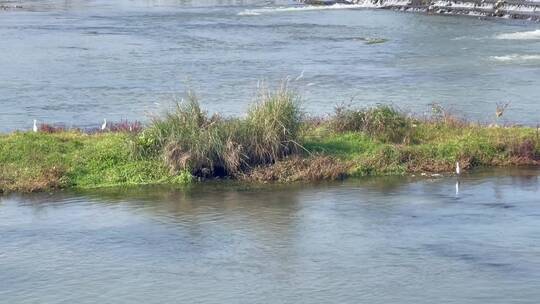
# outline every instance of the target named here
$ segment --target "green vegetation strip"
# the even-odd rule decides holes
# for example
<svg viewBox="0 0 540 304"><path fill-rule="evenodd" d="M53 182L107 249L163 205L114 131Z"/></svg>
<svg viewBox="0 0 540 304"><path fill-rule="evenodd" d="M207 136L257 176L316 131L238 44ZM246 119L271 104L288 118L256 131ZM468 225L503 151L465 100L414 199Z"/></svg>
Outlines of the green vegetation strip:
<svg viewBox="0 0 540 304"><path fill-rule="evenodd" d="M61 188L84 188L152 184L174 184L183 185L206 179L227 178L249 182L327 180L370 175L398 175L428 172L435 173L453 172L457 161L466 170L474 167L538 165L540 158L538 129L529 127L499 127L467 123L446 113L440 108L434 108L432 115L419 119L386 106L358 109L340 108L326 119L307 118L300 110L297 96L284 88L275 92L263 92L244 118L225 118L218 115L209 116L201 108L193 96L170 112L142 127L137 123L120 127L112 125L108 130L91 134L75 130L63 130L43 124L38 132L16 132L0 136L0 192L19 191L40 191Z"/></svg>

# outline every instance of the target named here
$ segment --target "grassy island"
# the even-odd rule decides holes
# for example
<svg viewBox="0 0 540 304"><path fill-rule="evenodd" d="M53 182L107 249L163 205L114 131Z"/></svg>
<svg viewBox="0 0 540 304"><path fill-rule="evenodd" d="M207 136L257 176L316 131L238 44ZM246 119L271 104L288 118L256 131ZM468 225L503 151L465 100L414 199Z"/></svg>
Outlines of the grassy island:
<svg viewBox="0 0 540 304"><path fill-rule="evenodd" d="M172 110L151 120L147 125L126 122L109 125L104 131L69 130L44 124L40 126L38 132L16 132L0 135L0 192L19 191L40 191L58 188L89 188L128 185L157 184L187 184L204 180L220 178L234 179L248 182L329 180L372 175L396 175L430 173L452 173L457 162L466 170L474 167L536 165L540 162L538 128L529 127L485 125L467 122L447 113L441 107L434 105L430 115L420 117L401 112L392 107L384 105L366 108L338 107L333 114L323 117L308 117L301 110L298 96L284 88L275 91L261 93L258 99L240 119L206 114L192 94Z"/></svg>

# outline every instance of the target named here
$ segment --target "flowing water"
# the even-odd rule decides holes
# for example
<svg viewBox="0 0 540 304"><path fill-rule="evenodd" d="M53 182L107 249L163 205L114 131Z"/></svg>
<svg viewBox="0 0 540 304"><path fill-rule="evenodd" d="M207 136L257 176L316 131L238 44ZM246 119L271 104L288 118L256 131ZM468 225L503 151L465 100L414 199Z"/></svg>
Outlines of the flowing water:
<svg viewBox="0 0 540 304"><path fill-rule="evenodd" d="M540 296L540 170L520 170L516 171L493 171L462 176L458 194L455 189L456 177L434 178L385 178L347 181L342 183L248 188L225 183L178 190L167 188L145 187L128 190L112 189L79 193L72 192L0 197L0 303L296 303L538 303Z"/></svg>
<svg viewBox="0 0 540 304"><path fill-rule="evenodd" d="M212 0L185 1L119 0L75 0L12 1L0 0L0 5L22 5L16 9L0 10L0 131L31 128L32 120L65 123L69 126L98 126L102 120L137 119L142 120L170 105L170 101L181 97L188 88L196 91L208 109L238 116L254 97L258 80L274 85L288 76L304 98L306 111L316 114L330 112L337 103L349 102L357 105L391 103L403 109L418 112L425 111L430 103L440 103L474 120L490 121L494 116L496 102L512 102L505 116L506 121L537 124L540 105L540 26L535 22L467 17L449 17L359 8L354 9L305 7L288 0L273 1L251 0L240 1Z"/></svg>
<svg viewBox="0 0 540 304"><path fill-rule="evenodd" d="M540 298L540 171L492 171L462 176L458 186L455 178L382 178L313 185L247 187L229 183L207 184L185 189L154 187L0 196L0 303L440 303L537 303ZM540 25L531 22L461 17L447 17L379 10L305 7L289 1L161 0L0 1L0 5L22 7L0 11L0 131L31 128L32 119L78 126L98 126L101 120L140 119L165 108L188 88L196 90L209 110L238 116L253 98L259 80L274 84L289 76L290 82L305 98L305 110L317 114L328 112L341 101L361 105L388 102L409 111L425 112L429 103L438 102L472 119L491 120L497 102L512 102L504 118L513 122L537 123L540 105Z"/></svg>

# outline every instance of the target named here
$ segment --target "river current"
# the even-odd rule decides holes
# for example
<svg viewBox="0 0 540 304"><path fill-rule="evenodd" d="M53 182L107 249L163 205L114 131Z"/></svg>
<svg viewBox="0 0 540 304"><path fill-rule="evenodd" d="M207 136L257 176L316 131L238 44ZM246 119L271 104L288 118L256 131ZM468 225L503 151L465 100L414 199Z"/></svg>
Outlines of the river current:
<svg viewBox="0 0 540 304"><path fill-rule="evenodd" d="M0 303L217 303L427 303L537 303L540 296L540 211L539 199L540 183L539 170L521 169L479 172L462 176L457 194L455 177L417 178L372 178L325 184L249 187L226 183L198 185L187 189L156 187L17 195L0 197Z"/></svg>
<svg viewBox="0 0 540 304"><path fill-rule="evenodd" d="M172 1L126 0L62 1L45 0L41 1L0 1L0 4L23 7L0 11L0 131L31 128L32 121L62 123L68 126L98 126L105 117L110 121L123 119L142 120L162 111L181 98L187 90L194 90L209 111L239 116L253 100L259 83L274 86L287 79L303 98L304 109L311 114L330 113L337 104L350 103L357 106L389 103L403 110L420 114L428 110L431 103L438 103L471 120L492 121L497 103L511 103L504 117L505 122L537 124L540 105L540 26L534 22L472 17L439 16L361 8L303 6L293 1Z"/></svg>

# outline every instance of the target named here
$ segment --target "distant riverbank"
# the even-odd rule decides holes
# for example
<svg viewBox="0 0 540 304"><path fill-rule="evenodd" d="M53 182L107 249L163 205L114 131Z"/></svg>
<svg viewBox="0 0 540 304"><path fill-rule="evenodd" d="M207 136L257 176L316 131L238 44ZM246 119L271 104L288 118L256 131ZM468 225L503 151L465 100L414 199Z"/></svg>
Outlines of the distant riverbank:
<svg viewBox="0 0 540 304"><path fill-rule="evenodd" d="M303 0L299 2L309 5L323 5L327 6L338 5L349 5L359 7L380 8L393 9L407 11L413 11L426 12L432 14L459 15L481 16L488 17L500 17L516 19L528 19L537 21L540 20L540 2L534 1L513 0L509 1L503 0L495 0L481 1L475 0L453 1L402 0Z"/></svg>
<svg viewBox="0 0 540 304"><path fill-rule="evenodd" d="M362 176L418 174L422 175L453 174L457 161L464 171L477 167L535 165L540 163L539 135L536 127L486 125L467 122L453 115L438 105L432 105L431 113L421 116L405 113L385 105L367 108L338 107L334 113L321 117L308 117L300 108L297 95L284 88L272 92L264 91L241 119L207 114L193 96L162 116L154 118L148 125L126 122L104 124L100 130L75 130L38 123L36 132L14 132L0 136L0 191L40 191L58 188L91 188L113 186L151 184L187 184L199 181L218 179L233 179L248 182L281 182L331 180ZM498 115L502 116L505 110L500 107Z"/></svg>

